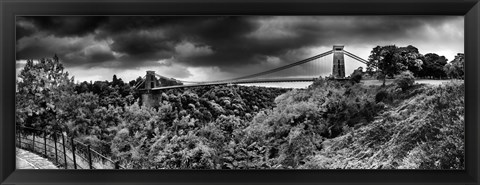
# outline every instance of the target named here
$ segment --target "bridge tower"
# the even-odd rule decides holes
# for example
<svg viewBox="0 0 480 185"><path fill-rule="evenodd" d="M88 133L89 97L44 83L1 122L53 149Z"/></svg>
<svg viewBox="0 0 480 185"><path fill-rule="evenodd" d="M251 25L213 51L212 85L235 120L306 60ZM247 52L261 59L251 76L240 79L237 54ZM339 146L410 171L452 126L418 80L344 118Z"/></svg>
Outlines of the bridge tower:
<svg viewBox="0 0 480 185"><path fill-rule="evenodd" d="M144 106L151 107L158 106L158 102L160 102L160 94L159 96L158 92L152 91L152 89L157 87L157 80L155 76L155 71L147 71L146 74L144 84L144 90L141 95L141 104Z"/></svg>
<svg viewBox="0 0 480 185"><path fill-rule="evenodd" d="M343 51L344 46L342 45L334 45L333 48L333 69L332 74L334 78L344 78L345 76L344 52Z"/></svg>
<svg viewBox="0 0 480 185"><path fill-rule="evenodd" d="M146 89L150 90L148 89L156 88L157 82L156 84L155 71L147 71L146 74L145 85L145 89Z"/></svg>

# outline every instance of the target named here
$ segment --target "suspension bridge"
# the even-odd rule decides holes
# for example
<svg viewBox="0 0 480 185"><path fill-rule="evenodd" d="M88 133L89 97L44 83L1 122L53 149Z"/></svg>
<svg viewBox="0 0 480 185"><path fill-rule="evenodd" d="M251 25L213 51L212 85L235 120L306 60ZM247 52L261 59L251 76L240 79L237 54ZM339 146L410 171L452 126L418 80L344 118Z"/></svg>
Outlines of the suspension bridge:
<svg viewBox="0 0 480 185"><path fill-rule="evenodd" d="M327 51L309 58L294 62L289 64L264 71L239 77L227 79L210 81L193 81L181 80L160 75L155 73L155 71L147 71L146 75L142 77L142 80L135 85L135 89L146 92L152 92L161 90L202 86L238 84L264 83L287 82L312 82L320 76L319 72L331 69L331 76L336 79L347 79L345 75L345 55L358 63L354 64L357 67L364 67L368 61L345 50L343 45L334 45L332 50ZM159 79L163 79L169 81L173 81L180 85L174 85L166 86L161 84ZM333 55L333 62L326 57ZM292 77L284 77L286 76L294 76Z"/></svg>
<svg viewBox="0 0 480 185"><path fill-rule="evenodd" d="M352 60L354 62L348 62L349 68L354 69L361 67L366 67L367 60L363 59L360 57L345 50L343 45L334 45L332 49L317 55L282 66L272 68L268 70L234 78L209 81L194 81L182 80L171 78L155 73L155 71L147 71L145 76L134 86L141 94L141 100L143 105L151 106L155 107L161 100L161 93L165 90L172 89L198 87L199 86L214 86L236 84L250 84L273 83L285 83L308 82L313 82L320 76L323 74L332 78L342 80L349 79L346 75L346 59L345 55L349 57L348 60ZM173 84L162 84L162 82L176 82ZM328 57L333 54L333 63L331 58Z"/></svg>

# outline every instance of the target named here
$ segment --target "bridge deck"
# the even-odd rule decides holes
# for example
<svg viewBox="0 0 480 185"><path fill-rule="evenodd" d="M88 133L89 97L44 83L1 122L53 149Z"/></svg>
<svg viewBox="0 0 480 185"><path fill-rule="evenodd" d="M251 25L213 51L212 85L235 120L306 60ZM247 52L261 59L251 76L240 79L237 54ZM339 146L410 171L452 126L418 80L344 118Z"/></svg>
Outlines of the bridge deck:
<svg viewBox="0 0 480 185"><path fill-rule="evenodd" d="M265 83L286 82L312 82L318 78L305 77L301 77L299 78L285 78L265 79L251 79L239 80L227 82L213 82L207 83L209 82L184 85L169 86L153 88L149 90L162 90L180 88L193 87L204 86L217 85L238 84L260 83ZM145 90L147 89L143 89L141 90Z"/></svg>

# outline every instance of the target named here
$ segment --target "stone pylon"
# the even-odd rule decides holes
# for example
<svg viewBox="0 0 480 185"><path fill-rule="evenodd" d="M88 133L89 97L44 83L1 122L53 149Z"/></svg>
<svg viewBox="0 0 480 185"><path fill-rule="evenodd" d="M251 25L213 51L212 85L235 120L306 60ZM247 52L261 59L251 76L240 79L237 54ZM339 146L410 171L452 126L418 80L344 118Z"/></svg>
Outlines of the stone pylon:
<svg viewBox="0 0 480 185"><path fill-rule="evenodd" d="M345 47L342 45L334 45L333 48L333 69L332 74L334 78L345 78L345 65L343 49Z"/></svg>

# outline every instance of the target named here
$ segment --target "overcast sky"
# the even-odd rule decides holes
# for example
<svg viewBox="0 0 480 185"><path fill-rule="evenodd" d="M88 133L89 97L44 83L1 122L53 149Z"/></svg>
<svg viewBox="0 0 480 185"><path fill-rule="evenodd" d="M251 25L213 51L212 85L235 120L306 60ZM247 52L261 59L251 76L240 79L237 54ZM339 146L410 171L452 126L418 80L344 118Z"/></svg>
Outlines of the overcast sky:
<svg viewBox="0 0 480 185"><path fill-rule="evenodd" d="M457 53L464 53L464 16L272 16L256 16L231 17L209 16L204 17L190 16L158 16L154 17L134 16L123 17L119 16L104 17L82 16L64 16L58 17L37 16L33 17L17 17L16 26L17 48L17 71L23 67L26 59L50 58L56 53L67 70L78 81L111 80L114 74L126 81L132 80L139 76L144 76L146 70L152 70L164 76L187 80L217 80L251 74L291 63L331 50L334 44L345 44L345 50L367 59L372 48L378 45L416 46L422 54L435 53L445 56L450 62ZM324 67L314 73L331 73L332 55L322 61L329 64L322 66L319 62L301 66L278 75L288 76L295 75L304 75L311 72L313 68ZM348 58L347 63L347 74L362 64Z"/></svg>

